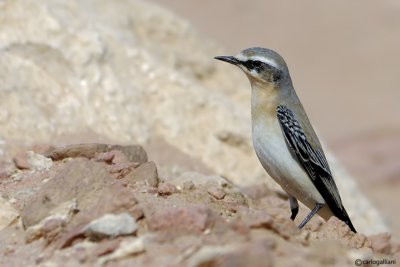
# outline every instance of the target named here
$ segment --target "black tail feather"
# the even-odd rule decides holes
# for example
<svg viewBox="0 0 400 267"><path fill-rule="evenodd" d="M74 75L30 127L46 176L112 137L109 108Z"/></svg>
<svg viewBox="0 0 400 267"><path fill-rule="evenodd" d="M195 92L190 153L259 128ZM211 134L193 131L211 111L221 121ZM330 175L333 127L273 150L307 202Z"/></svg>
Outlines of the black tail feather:
<svg viewBox="0 0 400 267"><path fill-rule="evenodd" d="M337 207L336 207L333 209L330 207L334 215L339 219L346 223L349 227L354 233L358 233L357 232L350 219L344 207L342 206L341 208Z"/></svg>

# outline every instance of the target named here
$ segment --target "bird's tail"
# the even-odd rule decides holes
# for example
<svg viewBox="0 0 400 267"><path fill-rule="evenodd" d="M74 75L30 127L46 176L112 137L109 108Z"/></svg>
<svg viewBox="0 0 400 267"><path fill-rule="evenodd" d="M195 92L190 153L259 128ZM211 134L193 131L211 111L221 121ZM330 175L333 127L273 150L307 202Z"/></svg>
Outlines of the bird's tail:
<svg viewBox="0 0 400 267"><path fill-rule="evenodd" d="M347 213L347 212L343 206L342 205L341 209L335 209L333 212L336 217L346 223L349 227L354 233L358 233L357 232L350 219Z"/></svg>

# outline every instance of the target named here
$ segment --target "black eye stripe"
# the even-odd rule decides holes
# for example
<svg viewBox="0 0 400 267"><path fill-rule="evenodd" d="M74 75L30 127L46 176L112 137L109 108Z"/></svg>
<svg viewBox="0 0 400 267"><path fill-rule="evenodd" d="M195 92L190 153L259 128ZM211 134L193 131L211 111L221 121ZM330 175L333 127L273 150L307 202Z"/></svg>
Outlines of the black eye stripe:
<svg viewBox="0 0 400 267"><path fill-rule="evenodd" d="M260 68L261 67L263 63L259 61L252 61L252 67L255 68Z"/></svg>
<svg viewBox="0 0 400 267"><path fill-rule="evenodd" d="M250 70L255 69L270 69L274 71L280 71L279 69L274 66L268 64L258 60L252 60L250 59L242 63L246 68Z"/></svg>
<svg viewBox="0 0 400 267"><path fill-rule="evenodd" d="M256 60L248 60L243 63L243 64L246 68L250 70L255 69L259 69L267 67L268 65L260 61Z"/></svg>
<svg viewBox="0 0 400 267"><path fill-rule="evenodd" d="M266 71L272 75L268 78L270 79L274 82L276 82L282 79L283 75L282 70L263 62L258 60L253 60L249 59L241 64L246 67L249 71L255 70L259 73Z"/></svg>

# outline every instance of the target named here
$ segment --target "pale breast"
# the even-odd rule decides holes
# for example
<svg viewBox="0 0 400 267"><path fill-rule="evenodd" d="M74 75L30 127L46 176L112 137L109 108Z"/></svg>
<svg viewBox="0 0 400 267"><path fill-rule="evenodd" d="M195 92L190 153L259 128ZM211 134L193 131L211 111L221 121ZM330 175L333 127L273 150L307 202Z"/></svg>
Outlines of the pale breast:
<svg viewBox="0 0 400 267"><path fill-rule="evenodd" d="M320 203L326 203L306 173L300 165L294 158L289 149L282 133L277 119L267 119L265 118L261 121L253 120L253 144L257 155L263 167L268 173L284 190L304 203L310 202L310 204L314 205L316 200Z"/></svg>

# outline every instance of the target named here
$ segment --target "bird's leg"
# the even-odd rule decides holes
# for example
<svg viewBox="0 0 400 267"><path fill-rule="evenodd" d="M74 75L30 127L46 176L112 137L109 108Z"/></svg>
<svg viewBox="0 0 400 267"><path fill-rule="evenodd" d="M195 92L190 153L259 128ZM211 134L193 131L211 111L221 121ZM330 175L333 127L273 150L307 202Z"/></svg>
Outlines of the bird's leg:
<svg viewBox="0 0 400 267"><path fill-rule="evenodd" d="M292 213L290 218L294 221L294 220L298 213L299 209L299 207L298 202L296 198L290 195L289 194L289 198L290 208Z"/></svg>
<svg viewBox="0 0 400 267"><path fill-rule="evenodd" d="M323 204L317 203L316 204L316 205L300 224L298 227L300 229L302 229L305 225L323 206Z"/></svg>

